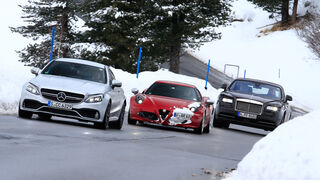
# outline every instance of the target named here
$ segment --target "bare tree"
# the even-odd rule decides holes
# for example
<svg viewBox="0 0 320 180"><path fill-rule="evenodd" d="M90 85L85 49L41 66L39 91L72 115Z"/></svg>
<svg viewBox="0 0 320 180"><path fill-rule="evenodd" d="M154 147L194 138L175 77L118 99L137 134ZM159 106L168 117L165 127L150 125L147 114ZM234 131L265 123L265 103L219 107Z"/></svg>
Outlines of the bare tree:
<svg viewBox="0 0 320 180"><path fill-rule="evenodd" d="M307 43L308 43L308 47L315 53L318 58L320 58L320 14L312 14L314 15L309 14L307 18L303 21L300 22L299 26L296 27L297 32L298 34L302 39L304 41Z"/></svg>

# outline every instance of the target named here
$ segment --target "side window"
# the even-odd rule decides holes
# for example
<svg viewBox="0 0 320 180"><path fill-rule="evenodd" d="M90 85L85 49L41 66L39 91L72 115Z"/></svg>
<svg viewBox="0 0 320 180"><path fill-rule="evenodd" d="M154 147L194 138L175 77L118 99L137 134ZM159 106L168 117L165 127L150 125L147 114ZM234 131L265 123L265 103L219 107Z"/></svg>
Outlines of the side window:
<svg viewBox="0 0 320 180"><path fill-rule="evenodd" d="M115 77L113 73L110 69L108 69L109 71L109 83L111 86L113 79L114 81Z"/></svg>
<svg viewBox="0 0 320 180"><path fill-rule="evenodd" d="M199 99L199 101L202 101L202 97L201 94L198 89L195 89L197 95Z"/></svg>

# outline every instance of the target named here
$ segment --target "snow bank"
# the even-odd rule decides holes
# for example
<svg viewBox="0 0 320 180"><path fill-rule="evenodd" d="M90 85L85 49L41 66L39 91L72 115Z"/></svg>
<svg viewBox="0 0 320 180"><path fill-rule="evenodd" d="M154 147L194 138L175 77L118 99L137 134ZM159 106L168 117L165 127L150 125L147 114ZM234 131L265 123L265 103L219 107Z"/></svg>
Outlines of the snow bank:
<svg viewBox="0 0 320 180"><path fill-rule="evenodd" d="M238 165L237 170L232 173L226 180L290 180L311 180L320 179L320 173L319 169L320 165L320 145L317 139L320 135L319 126L320 128L320 109L302 117L299 117L280 126L255 144L253 148Z"/></svg>
<svg viewBox="0 0 320 180"><path fill-rule="evenodd" d="M233 22L231 26L223 27L219 29L222 34L222 39L204 44L198 51L190 51L194 56L199 58L206 63L209 59L213 60L213 66L223 71L225 64L232 64L240 66L240 77L244 77L244 71L246 71L246 77L260 79L275 82L283 85L287 93L293 96L294 103L306 105L307 110L320 109L320 104L315 102L320 102L320 96L317 95L320 88L320 84L314 82L314 77L320 77L320 62L315 60L315 55L308 49L306 44L297 36L295 30L281 31L270 33L267 35L260 33L260 31L273 26L262 28L263 26L274 23L274 20L269 19L270 14L260 8L245 0L233 1L234 18L239 19L243 19L243 22ZM235 69L227 70L230 76L236 77ZM315 3L320 1L314 0Z"/></svg>
<svg viewBox="0 0 320 180"><path fill-rule="evenodd" d="M18 6L18 4L22 4L26 2L25 0L18 0L14 1L7 1L4 5L0 6L0 37L1 41L0 46L0 80L1 84L0 89L0 113L11 113L16 112L17 103L20 96L22 84L33 76L32 75L29 68L24 67L22 63L18 62L19 57L15 51L20 50L26 46L27 42L28 41L23 38L19 34L13 33L10 31L9 27L15 27L22 24L22 20L20 18L21 14L21 10Z"/></svg>

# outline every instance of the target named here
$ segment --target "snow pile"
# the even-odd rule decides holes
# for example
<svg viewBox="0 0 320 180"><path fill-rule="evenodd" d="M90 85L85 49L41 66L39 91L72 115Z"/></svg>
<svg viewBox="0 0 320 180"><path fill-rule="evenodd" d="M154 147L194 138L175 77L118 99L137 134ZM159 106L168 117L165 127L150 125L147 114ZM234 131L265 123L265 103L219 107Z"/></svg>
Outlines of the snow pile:
<svg viewBox="0 0 320 180"><path fill-rule="evenodd" d="M295 120L285 123L256 143L253 148L238 165L237 170L232 173L226 180L284 180L303 180L320 179L320 173L319 169L320 165L320 145L316 139L320 136L319 126L320 128L320 111L315 111L302 117L296 118Z"/></svg>
<svg viewBox="0 0 320 180"><path fill-rule="evenodd" d="M299 105L304 104L311 109L320 109L320 104L315 102L320 102L320 96L317 96L320 87L320 83L314 83L313 77L320 77L320 62L315 60L315 55L308 49L306 44L298 37L295 30L271 32L267 36L260 32L260 31L273 26L263 27L276 21L269 19L269 13L257 7L251 3L245 0L239 0L233 2L234 19L244 19L243 22L236 21L230 26L220 28L219 30L222 34L222 39L204 44L198 51L189 51L196 57L207 63L208 59L212 60L212 66L222 71L224 70L224 65L229 64L240 65L239 77L243 77L246 70L246 77L260 79L274 82L283 85L287 94L293 95L294 103ZM236 77L235 69L227 70L230 76ZM314 4L320 1L314 0ZM301 6L304 4L299 2Z"/></svg>

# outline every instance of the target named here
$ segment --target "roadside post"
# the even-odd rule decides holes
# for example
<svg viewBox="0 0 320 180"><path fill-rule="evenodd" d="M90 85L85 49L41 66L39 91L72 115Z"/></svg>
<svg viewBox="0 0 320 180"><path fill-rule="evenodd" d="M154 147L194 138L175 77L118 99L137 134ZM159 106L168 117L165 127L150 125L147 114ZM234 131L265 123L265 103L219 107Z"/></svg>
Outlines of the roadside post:
<svg viewBox="0 0 320 180"><path fill-rule="evenodd" d="M244 71L244 78L246 78L246 68Z"/></svg>
<svg viewBox="0 0 320 180"><path fill-rule="evenodd" d="M140 47L139 54L138 63L137 70L137 74L136 78L138 79L139 75L140 64L141 58L142 47Z"/></svg>
<svg viewBox="0 0 320 180"><path fill-rule="evenodd" d="M52 60L53 52L54 41L55 31L55 27L53 27L52 34L51 44L51 48L50 53L49 62Z"/></svg>
<svg viewBox="0 0 320 180"><path fill-rule="evenodd" d="M207 86L208 78L210 67L210 58L208 61L207 73L206 76L205 88L207 91Z"/></svg>
<svg viewBox="0 0 320 180"><path fill-rule="evenodd" d="M281 75L281 71L279 67L278 72L278 77L280 80Z"/></svg>

